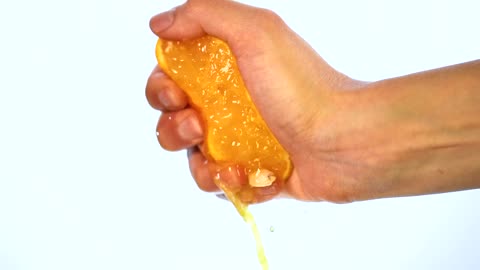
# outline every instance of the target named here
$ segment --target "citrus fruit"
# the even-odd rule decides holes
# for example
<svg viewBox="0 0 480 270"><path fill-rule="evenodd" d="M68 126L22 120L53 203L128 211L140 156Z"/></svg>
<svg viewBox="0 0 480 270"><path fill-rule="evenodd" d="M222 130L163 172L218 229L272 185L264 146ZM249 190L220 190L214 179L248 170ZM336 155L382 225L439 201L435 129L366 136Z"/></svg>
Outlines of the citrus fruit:
<svg viewBox="0 0 480 270"><path fill-rule="evenodd" d="M241 195L255 194L254 189L270 186L275 183L280 186L289 176L292 170L292 165L289 155L273 135L253 103L243 81L237 65L236 60L228 45L220 39L210 36L204 36L193 40L185 41L170 41L159 39L156 48L156 55L160 68L188 95L190 105L200 113L205 129L204 152L208 160L213 162L221 167L232 166L240 166L248 177L249 183L233 193L243 198L249 198Z"/></svg>
<svg viewBox="0 0 480 270"><path fill-rule="evenodd" d="M269 269L260 238L259 232L252 215L248 210L248 202L254 201L258 191L274 187L272 190L277 193L290 175L293 167L289 155L273 135L257 110L249 95L241 76L234 56L227 44L220 39L210 36L205 36L194 40L186 41L170 41L159 39L156 48L156 55L160 67L180 88L184 90L189 98L189 104L200 113L205 128L204 153L209 161L216 164L216 171L211 172L215 183L221 188L243 218L251 226L257 245L257 254L263 270ZM233 188L221 179L221 169L230 168L243 168L243 173L248 176L248 183L240 187Z"/></svg>

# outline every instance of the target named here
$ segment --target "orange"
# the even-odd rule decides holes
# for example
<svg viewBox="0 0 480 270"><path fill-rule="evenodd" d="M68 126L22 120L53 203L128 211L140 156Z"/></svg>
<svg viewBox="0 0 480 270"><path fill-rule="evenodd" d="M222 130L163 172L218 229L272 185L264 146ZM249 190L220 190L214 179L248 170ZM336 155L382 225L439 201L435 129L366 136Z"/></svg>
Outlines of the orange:
<svg viewBox="0 0 480 270"><path fill-rule="evenodd" d="M206 132L204 144L206 158L221 167L232 166L239 166L244 169L249 179L249 183L233 193L248 201L250 196L240 196L247 194L254 194L256 188L270 186L275 182L281 187L290 175L292 170L292 165L289 155L276 139L262 118L251 99L240 74L235 58L228 45L220 39L210 36L205 36L194 40L186 41L175 41L159 40L156 47L156 55L160 68L182 89L187 93L191 106L200 112Z"/></svg>
<svg viewBox="0 0 480 270"><path fill-rule="evenodd" d="M205 36L194 40L186 41L174 41L158 40L156 48L156 55L160 67L188 95L190 105L200 112L206 132L204 143L204 153L209 161L217 165L215 171L211 172L216 184L222 189L244 219L251 227L256 241L258 258L264 270L268 269L268 265L261 242L258 230L252 216L247 207L249 202L253 202L262 191L266 194L277 193L290 175L293 167L289 155L276 139L262 118L251 99L243 81L234 56L226 43L212 36ZM248 182L240 187L231 188L221 177L221 170L230 168L243 169L243 173L248 176Z"/></svg>

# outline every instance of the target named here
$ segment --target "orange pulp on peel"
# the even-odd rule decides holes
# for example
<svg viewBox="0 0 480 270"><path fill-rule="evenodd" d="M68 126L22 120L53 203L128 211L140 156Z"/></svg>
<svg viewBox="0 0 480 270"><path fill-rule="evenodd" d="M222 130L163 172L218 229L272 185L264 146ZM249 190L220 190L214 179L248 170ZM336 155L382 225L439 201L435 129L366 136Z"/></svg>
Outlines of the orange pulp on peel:
<svg viewBox="0 0 480 270"><path fill-rule="evenodd" d="M216 183L234 204L241 215L251 225L258 241L258 232L251 216L244 201L254 200L256 189L275 184L281 186L291 174L292 168L290 157L271 132L253 103L243 81L234 56L227 44L220 39L210 36L205 36L194 40L186 41L175 41L159 40L156 47L156 55L160 68L188 95L190 105L200 113L205 127L204 153L208 160L221 167L240 166L249 179L249 183L238 189L233 190L220 180L218 171L213 177ZM263 250L257 241L260 260L264 260Z"/></svg>

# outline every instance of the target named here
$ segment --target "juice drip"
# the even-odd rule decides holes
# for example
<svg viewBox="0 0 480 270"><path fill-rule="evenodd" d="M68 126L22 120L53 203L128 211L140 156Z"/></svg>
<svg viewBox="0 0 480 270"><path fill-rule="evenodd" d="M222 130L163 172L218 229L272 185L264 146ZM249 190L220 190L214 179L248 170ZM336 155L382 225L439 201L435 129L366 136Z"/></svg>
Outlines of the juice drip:
<svg viewBox="0 0 480 270"><path fill-rule="evenodd" d="M257 255L259 261L262 267L262 270L269 270L268 263L266 258L263 245L261 239L260 234L253 216L248 209L248 205L244 203L225 185L224 185L219 177L218 173L214 178L216 185L224 192L226 196L229 200L235 207L238 212L244 220L250 227L252 231L256 243Z"/></svg>

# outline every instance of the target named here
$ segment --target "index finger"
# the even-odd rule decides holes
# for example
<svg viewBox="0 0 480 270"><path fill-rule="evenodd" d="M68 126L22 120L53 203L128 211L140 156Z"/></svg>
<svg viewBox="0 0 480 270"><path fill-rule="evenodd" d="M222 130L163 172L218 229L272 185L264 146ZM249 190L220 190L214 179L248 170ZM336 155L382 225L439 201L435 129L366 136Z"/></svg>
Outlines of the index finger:
<svg viewBox="0 0 480 270"><path fill-rule="evenodd" d="M175 111L186 108L188 101L186 94L176 85L174 81L169 78L158 66L156 66L149 77L147 82L146 89L146 97L150 105L154 108L163 111Z"/></svg>

